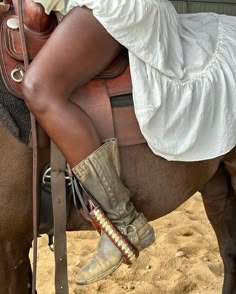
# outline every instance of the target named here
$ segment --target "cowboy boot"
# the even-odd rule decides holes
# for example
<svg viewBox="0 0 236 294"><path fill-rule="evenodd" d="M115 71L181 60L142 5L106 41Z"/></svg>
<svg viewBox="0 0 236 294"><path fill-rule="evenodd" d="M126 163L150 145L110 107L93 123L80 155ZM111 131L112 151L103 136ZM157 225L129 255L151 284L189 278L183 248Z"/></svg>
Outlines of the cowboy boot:
<svg viewBox="0 0 236 294"><path fill-rule="evenodd" d="M120 180L120 167L117 139L109 139L94 152L72 169L75 175L86 189L91 193L101 206L107 216L112 222L121 232L122 234L126 235L130 242L140 251L152 244L155 239L154 231L142 213L138 213L130 200L130 193ZM83 285L96 281L110 274L118 268L123 261L123 256L120 251L107 236L105 233L102 233L100 241L93 257L87 265L80 270L78 284Z"/></svg>

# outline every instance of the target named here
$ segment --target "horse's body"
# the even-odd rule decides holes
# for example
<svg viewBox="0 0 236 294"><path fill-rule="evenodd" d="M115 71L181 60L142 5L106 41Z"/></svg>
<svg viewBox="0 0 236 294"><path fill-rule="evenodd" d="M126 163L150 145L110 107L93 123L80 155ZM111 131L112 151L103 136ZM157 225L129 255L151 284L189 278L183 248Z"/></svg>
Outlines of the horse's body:
<svg viewBox="0 0 236 294"><path fill-rule="evenodd" d="M233 160L236 160L236 148L227 155L207 161L189 163L179 162L169 162L153 154L145 143L121 148L122 177L125 183L132 193L134 203L139 211L143 211L149 220L154 220L172 211L191 196L195 191L201 191L208 217L216 232L225 268L224 293L236 293L235 277L236 259L236 237L235 222L236 202L235 193L233 188L235 172L233 166ZM0 149L1 158L0 197L0 248L1 252L0 267L0 294L14 293L23 294L28 293L29 262L28 255L32 238L31 179L31 149L14 138L4 126L0 123L0 138L1 142ZM90 229L90 225L79 217L79 221L73 212L68 225L75 227L75 218L79 225L78 229Z"/></svg>
<svg viewBox="0 0 236 294"><path fill-rule="evenodd" d="M120 148L121 162L122 169L121 174L123 181L132 193L133 201L138 210L143 212L149 220L154 220L172 211L189 198L197 191L201 191L207 214L217 236L225 270L223 293L227 294L236 293L236 199L235 195L236 187L236 147L227 154L218 158L206 161L186 163L182 162L169 162L153 154L145 143ZM8 129L0 122L0 212L0 250L1 254L0 263L0 294L24 294L29 293L30 269L30 264L28 255L32 239L32 205L31 200L32 178L32 150L12 136ZM69 218L68 229L74 228L81 229L91 229L90 225L79 215L78 211L73 210ZM40 164L43 165L48 158L48 149L40 152L41 157ZM87 93L91 91L84 91L82 97ZM104 92L98 92L98 97ZM123 123L125 130L128 126ZM97 85L94 90L98 91ZM99 113L96 107L95 112ZM107 114L106 119L107 126Z"/></svg>

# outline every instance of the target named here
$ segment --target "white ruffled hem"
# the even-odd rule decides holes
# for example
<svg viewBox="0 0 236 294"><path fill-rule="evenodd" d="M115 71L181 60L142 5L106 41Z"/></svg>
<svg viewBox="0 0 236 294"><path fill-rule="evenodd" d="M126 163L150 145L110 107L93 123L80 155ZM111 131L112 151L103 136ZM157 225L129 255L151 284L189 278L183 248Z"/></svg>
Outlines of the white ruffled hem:
<svg viewBox="0 0 236 294"><path fill-rule="evenodd" d="M217 16L219 21L216 48L213 55L206 67L192 78L185 78L182 80L174 79L156 72L154 75L156 92L156 100L153 95L153 104L148 96L143 99L136 90L135 97L136 113L140 126L142 132L153 152L168 160L181 161L196 161L214 158L222 155L226 153L234 147L236 143L236 35L236 18L227 16ZM139 84L139 76L135 84Z"/></svg>

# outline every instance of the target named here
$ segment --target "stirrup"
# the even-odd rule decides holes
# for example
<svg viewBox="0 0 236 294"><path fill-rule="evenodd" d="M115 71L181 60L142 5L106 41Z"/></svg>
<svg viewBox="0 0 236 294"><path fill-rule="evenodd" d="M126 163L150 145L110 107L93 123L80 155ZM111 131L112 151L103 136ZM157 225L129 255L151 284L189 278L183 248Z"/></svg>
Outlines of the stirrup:
<svg viewBox="0 0 236 294"><path fill-rule="evenodd" d="M139 252L137 248L135 248L125 235L123 235L104 213L100 207L94 207L94 208L90 213L90 214L98 227L99 225L104 232L105 232L108 237L120 251L122 254L124 258L124 263L129 264L133 263L138 257L139 256Z"/></svg>
<svg viewBox="0 0 236 294"><path fill-rule="evenodd" d="M120 251L122 254L124 259L123 262L127 264L131 264L135 260L138 258L139 254L138 250L129 240L125 235L121 233L119 229L113 224L103 211L98 203L90 192L79 182L80 187L81 187L88 199L87 200L89 207L89 209L85 202L78 186L78 180L74 177L72 181L72 186L73 194L77 194L83 210L85 218L89 220L97 231L101 234L101 229Z"/></svg>

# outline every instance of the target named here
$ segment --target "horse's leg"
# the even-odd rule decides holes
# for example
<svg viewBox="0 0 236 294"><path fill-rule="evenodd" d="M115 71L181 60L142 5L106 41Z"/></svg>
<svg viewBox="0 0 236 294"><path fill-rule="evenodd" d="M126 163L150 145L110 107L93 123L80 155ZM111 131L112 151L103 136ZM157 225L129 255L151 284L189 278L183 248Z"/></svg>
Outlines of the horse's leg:
<svg viewBox="0 0 236 294"><path fill-rule="evenodd" d="M22 144L14 138L6 128L0 123L0 172L0 247L0 294L28 294L28 282L30 266L28 254L31 245L32 235L32 220L31 187L31 155L32 153L27 146Z"/></svg>
<svg viewBox="0 0 236 294"><path fill-rule="evenodd" d="M30 244L24 244L19 238L15 240L0 240L1 263L0 268L0 294L28 294L30 289L29 277L30 263L28 255L29 251Z"/></svg>
<svg viewBox="0 0 236 294"><path fill-rule="evenodd" d="M222 257L224 265L224 275L223 294L231 294L236 293L236 198L230 182L230 179L225 169L222 165L214 176L205 186L202 191L203 200L207 215L214 229L219 243L220 253Z"/></svg>

